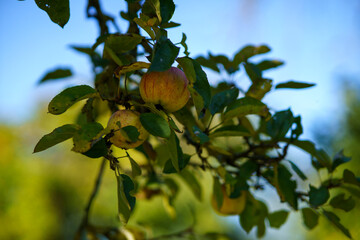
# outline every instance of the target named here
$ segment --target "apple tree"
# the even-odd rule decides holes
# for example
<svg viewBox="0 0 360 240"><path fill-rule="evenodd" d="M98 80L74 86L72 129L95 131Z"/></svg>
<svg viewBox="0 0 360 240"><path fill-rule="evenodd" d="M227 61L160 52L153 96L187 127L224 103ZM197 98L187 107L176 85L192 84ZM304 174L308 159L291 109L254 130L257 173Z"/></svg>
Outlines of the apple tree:
<svg viewBox="0 0 360 240"><path fill-rule="evenodd" d="M210 201L217 214L239 216L239 223L246 232L256 229L257 237L264 236L267 227L280 228L286 221L291 212L300 211L305 225L309 229L316 227L320 217L326 218L350 239L351 235L333 209L349 211L354 207L354 201L346 190L360 187L360 181L351 170L345 169L339 178L334 178L333 174L337 167L351 160L341 152L332 157L310 141L301 139L302 132L301 116L294 115L290 109L275 111L263 101L265 94L280 89L300 89L315 86L311 83L291 81L279 83L265 77L266 70L280 66L284 62L266 58L259 62L254 61L252 57L268 53L271 49L266 45L248 45L241 48L230 58L224 55L190 56L185 33L180 43L174 43L168 36L168 31L174 31L181 24L171 21L175 8L174 0L126 0L127 10L119 12L122 20L128 22L127 32L109 32L109 24L115 25L118 20L103 13L99 0L88 0L87 16L96 20L99 27L99 36L93 46L72 46L73 50L91 59L93 74L93 85L80 85L67 88L54 97L48 105L48 113L56 115L64 113L76 103L82 100L83 105L76 122L65 123L42 137L36 145L34 152L40 152L71 138L73 142L73 150L90 158L99 158L102 162L94 189L91 194L76 239L89 239L96 234L89 221L89 214L92 203L99 189L103 171L109 165L118 184L113 196L118 199L118 214L122 228L126 229L126 225L136 205L136 197L141 193L148 199L155 195L163 195L171 208L180 186L171 176L177 175L188 185L199 200ZM53 22L64 28L69 19L69 0L35 0L38 7L45 11ZM318 184L309 182L308 177L287 154L292 145L310 154L313 168L326 177ZM235 81L223 81L214 86L209 85L205 69L230 76L242 70L248 77L251 86L242 90ZM256 194L266 188L276 191L280 202L287 204L286 208L271 213L265 202L258 199ZM210 199L201 199L202 191L197 172L206 172L212 175L212 195ZM72 76L70 69L59 69L46 73L41 82ZM141 152L147 161L141 163L133 157L128 149ZM104 108L112 113L107 125L103 126L98 119L105 115ZM114 147L124 149L124 155L115 155ZM129 161L130 169L123 167L123 161Z"/></svg>

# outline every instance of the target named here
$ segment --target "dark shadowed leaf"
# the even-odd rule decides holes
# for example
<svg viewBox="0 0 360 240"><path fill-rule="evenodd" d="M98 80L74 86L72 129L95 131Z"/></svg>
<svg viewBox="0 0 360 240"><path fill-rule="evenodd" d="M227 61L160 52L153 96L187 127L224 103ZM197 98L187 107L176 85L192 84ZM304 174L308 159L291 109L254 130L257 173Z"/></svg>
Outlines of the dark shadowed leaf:
<svg viewBox="0 0 360 240"><path fill-rule="evenodd" d="M218 178L217 177L213 177L213 189L212 198L214 198L217 204L217 207L220 209L223 203L224 198L222 188Z"/></svg>
<svg viewBox="0 0 360 240"><path fill-rule="evenodd" d="M170 159L173 165L177 172L180 172L180 167L179 160L182 159L182 155L182 151L179 145L179 141L174 131L171 131L170 137L168 139L166 143L167 149L170 155ZM181 154L181 157L178 156L180 156Z"/></svg>
<svg viewBox="0 0 360 240"><path fill-rule="evenodd" d="M263 60L263 61L257 64L256 63L257 68L261 70L262 71L270 69L275 68L284 64L284 62L277 60Z"/></svg>
<svg viewBox="0 0 360 240"><path fill-rule="evenodd" d="M224 118L226 119L230 119L234 117L242 117L246 115L252 114L256 114L262 116L268 116L269 113L266 105L260 101L256 99L249 97L244 97L246 98L241 98L236 100L232 103L226 108Z"/></svg>
<svg viewBox="0 0 360 240"><path fill-rule="evenodd" d="M93 144L92 144L91 148L87 151L83 153L81 153L88 157L92 158L96 158L103 157L108 153L108 149L106 145L106 141L102 138L101 139Z"/></svg>
<svg viewBox="0 0 360 240"><path fill-rule="evenodd" d="M53 70L51 71L46 73L44 77L39 81L39 84L46 82L50 80L60 79L65 78L72 76L72 72L70 68L57 68L59 69Z"/></svg>
<svg viewBox="0 0 360 240"><path fill-rule="evenodd" d="M340 218L332 212L324 210L322 212L325 217L331 222L340 230L349 238L352 239L352 237L348 229L345 228L340 222Z"/></svg>
<svg viewBox="0 0 360 240"><path fill-rule="evenodd" d="M351 210L355 207L355 202L352 198L352 196L350 196L347 198L345 198L345 194L343 193L341 193L334 197L330 200L330 205L335 208L341 209L347 212Z"/></svg>
<svg viewBox="0 0 360 240"><path fill-rule="evenodd" d="M173 1L171 0L160 0L160 8L161 22L163 23L167 23L172 17L175 10L175 5Z"/></svg>
<svg viewBox="0 0 360 240"><path fill-rule="evenodd" d="M79 126L72 124L67 124L53 130L52 132L42 137L37 144L34 149L34 153L42 151L47 149L70 138L72 138L75 133L79 128Z"/></svg>
<svg viewBox="0 0 360 240"><path fill-rule="evenodd" d="M250 232L253 227L258 226L258 231L259 229L259 225L261 230L263 230L264 226L263 226L265 218L268 216L268 210L266 204L253 198L248 197L247 199L246 206L244 210L240 215L240 223L243 229L248 233ZM260 233L262 232L257 232Z"/></svg>
<svg viewBox="0 0 360 240"><path fill-rule="evenodd" d="M296 173L303 181L307 180L307 178L305 174L300 170L296 164L289 160L288 162L289 162L294 172L296 172Z"/></svg>
<svg viewBox="0 0 360 240"><path fill-rule="evenodd" d="M211 92L210 85L207 78L206 73L202 69L199 63L192 59L187 57L179 58L178 57L177 61L181 66L186 76L190 83L189 89L192 97L199 117L200 117L202 112L204 108L208 108L211 98Z"/></svg>
<svg viewBox="0 0 360 240"><path fill-rule="evenodd" d="M286 167L282 165L278 165L278 182L279 188L284 199L287 203L288 202L296 211L298 206L298 201L296 191L297 186L296 181L292 180L291 179L292 175Z"/></svg>
<svg viewBox="0 0 360 240"><path fill-rule="evenodd" d="M254 64L250 63L246 63L244 64L245 70L248 76L253 83L257 83L257 82L261 81L262 77L262 73L260 69Z"/></svg>
<svg viewBox="0 0 360 240"><path fill-rule="evenodd" d="M205 67L213 70L217 72L221 72L220 71L218 67L216 62L212 59L208 59L202 56L200 56L196 58L196 61L200 64Z"/></svg>
<svg viewBox="0 0 360 240"><path fill-rule="evenodd" d="M314 143L310 141L306 140L294 140L296 141L292 141L291 144L298 147L303 150L309 153L318 160L318 162L321 166L319 167L326 167L327 169L331 169L331 160L330 158L324 150L316 148ZM285 140L285 142L288 142L290 140Z"/></svg>
<svg viewBox="0 0 360 240"><path fill-rule="evenodd" d="M319 215L313 210L310 208L303 208L302 210L301 208L303 219L304 225L310 230L317 226L318 224Z"/></svg>
<svg viewBox="0 0 360 240"><path fill-rule="evenodd" d="M149 72L155 71L156 72L160 72L168 70L172 65L176 58L179 53L180 48L176 47L170 40L165 37L161 37L156 44L154 49L155 53L153 57L151 65L148 71Z"/></svg>
<svg viewBox="0 0 360 240"><path fill-rule="evenodd" d="M359 187L360 187L360 181L358 180L353 172L347 169L346 168L343 172L343 179L345 183L347 183L355 185Z"/></svg>
<svg viewBox="0 0 360 240"><path fill-rule="evenodd" d="M289 212L285 210L280 210L269 214L268 217L269 222L271 227L275 228L279 228L285 223L287 218L289 214Z"/></svg>
<svg viewBox="0 0 360 240"><path fill-rule="evenodd" d="M83 153L87 152L91 147L94 141L100 137L101 137L102 133L103 127L100 123L94 122L90 122L92 123L87 123L83 125L81 125L81 128L74 134L73 138L74 146L72 149L72 151Z"/></svg>
<svg viewBox="0 0 360 240"><path fill-rule="evenodd" d="M186 43L186 41L187 37L186 37L185 33L182 33L182 39L180 43L184 48L184 54L188 57L190 53L188 51L188 47Z"/></svg>
<svg viewBox="0 0 360 240"><path fill-rule="evenodd" d="M63 113L75 103L79 101L96 95L96 90L89 86L85 85L81 85L79 86L71 87L66 89L60 93L52 99L48 106L48 110L50 114L58 115Z"/></svg>
<svg viewBox="0 0 360 240"><path fill-rule="evenodd" d="M140 115L140 119L141 123L146 130L151 134L155 136L157 136L165 138L169 138L171 131L171 130L167 121L162 117L154 113L144 113Z"/></svg>
<svg viewBox="0 0 360 240"><path fill-rule="evenodd" d="M53 22L57 24L61 27L63 28L68 21L70 17L69 0L35 0L36 3L39 8L45 11Z"/></svg>
<svg viewBox="0 0 360 240"><path fill-rule="evenodd" d="M192 129L196 137L199 139L200 143L201 144L205 144L203 143L209 142L210 139L209 139L208 135L207 135L202 131L201 130L199 127L195 126L193 126L193 129Z"/></svg>
<svg viewBox="0 0 360 240"><path fill-rule="evenodd" d="M299 89L307 88L315 86L317 84L309 83L298 82L292 81L287 81L289 82L281 83L277 84L275 88L276 89L286 88Z"/></svg>
<svg viewBox="0 0 360 240"><path fill-rule="evenodd" d="M138 138L140 134L137 128L133 126L128 126L121 128L126 134L126 136L129 138L130 142L134 142L138 141Z"/></svg>
<svg viewBox="0 0 360 240"><path fill-rule="evenodd" d="M335 155L333 161L331 170L334 171L339 165L349 162L351 159L351 157L346 157L344 154L342 149L340 152Z"/></svg>
<svg viewBox="0 0 360 240"><path fill-rule="evenodd" d="M178 149L178 153L179 167L180 171L185 168L188 163L189 163L191 156L187 154L182 154L182 150L180 149ZM173 165L171 159L169 159L165 164L164 166L163 173L168 173L166 174L172 173L176 173L177 171Z"/></svg>
<svg viewBox="0 0 360 240"><path fill-rule="evenodd" d="M118 212L120 219L120 220L123 224L127 223L130 217L130 215L135 205L136 200L135 197L131 196L130 192L135 188L134 184L131 179L131 178L124 174L119 175L121 176L116 176L117 178L118 208Z"/></svg>
<svg viewBox="0 0 360 240"><path fill-rule="evenodd" d="M287 133L291 127L294 121L294 117L293 114L290 109L284 111L276 112L271 119L267 122L266 127L267 133L274 139L276 139L283 138Z"/></svg>
<svg viewBox="0 0 360 240"><path fill-rule="evenodd" d="M142 62L136 62L129 65L121 66L120 65L117 69L116 67L114 74L117 76L115 77L119 77L123 74L134 71L146 68L146 69L150 67L150 63Z"/></svg>
<svg viewBox="0 0 360 240"><path fill-rule="evenodd" d="M309 197L309 201L312 206L314 207L318 207L326 203L330 196L329 191L326 187L322 186L320 188L316 188L310 185Z"/></svg>
<svg viewBox="0 0 360 240"><path fill-rule="evenodd" d="M218 93L213 96L210 103L209 109L211 114L213 115L216 113L222 112L225 107L231 103L236 100L239 94L239 90L236 88L232 88Z"/></svg>

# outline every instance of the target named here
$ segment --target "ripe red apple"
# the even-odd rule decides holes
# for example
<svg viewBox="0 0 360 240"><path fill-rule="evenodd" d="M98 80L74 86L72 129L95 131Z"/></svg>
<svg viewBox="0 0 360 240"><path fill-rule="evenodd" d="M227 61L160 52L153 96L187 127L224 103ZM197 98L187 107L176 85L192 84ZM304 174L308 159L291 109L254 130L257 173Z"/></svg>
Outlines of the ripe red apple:
<svg viewBox="0 0 360 240"><path fill-rule="evenodd" d="M147 103L159 104L168 112L174 112L182 108L187 102L190 96L190 93L187 87L188 85L188 80L186 77L184 72L178 68L172 66L169 70L162 72L153 72L147 73L142 77L139 88L142 99Z"/></svg>
<svg viewBox="0 0 360 240"><path fill-rule="evenodd" d="M130 110L120 110L112 114L108 122L108 128L114 130L114 136L110 138L110 141L117 147L125 149L134 148L140 145L145 141L149 134L144 128L141 123L139 117L140 113ZM127 126L135 126L139 133L138 140L134 142L127 140L124 136L119 130L119 126L116 122L120 122L121 129Z"/></svg>

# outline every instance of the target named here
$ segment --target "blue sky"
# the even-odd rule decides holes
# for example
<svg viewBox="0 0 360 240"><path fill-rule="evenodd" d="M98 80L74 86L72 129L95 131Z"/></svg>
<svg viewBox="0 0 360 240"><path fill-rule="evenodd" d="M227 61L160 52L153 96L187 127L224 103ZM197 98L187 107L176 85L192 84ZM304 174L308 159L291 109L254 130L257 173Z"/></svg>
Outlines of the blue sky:
<svg viewBox="0 0 360 240"><path fill-rule="evenodd" d="M344 74L349 75L359 74L360 50L359 18L356 13L360 10L360 3L355 0L342 1L338 0L298 1L272 0L274 1L256 0L199 1L184 0L175 2L177 8L173 20L182 24L179 28L170 30L170 38L175 42L181 41L181 32L186 32L188 38L187 42L192 57L209 52L216 54L222 53L231 56L246 44L268 44L273 51L263 57L285 60L286 66L265 73L266 77L273 78L275 83L293 80L317 83L316 87L302 91L281 90L271 93L264 100L277 111L291 107L294 113L302 115L305 129L309 129L313 122L334 116L334 111L338 111L338 77ZM94 20L86 19L85 12L86 0L70 1L71 17L64 29L51 22L46 13L39 9L33 1L0 1L0 122L18 123L29 119L39 103L48 101L66 86L91 82L91 74L88 59L70 49L68 45L92 45L97 37L97 29ZM47 70L56 68L58 66L70 66L76 75L67 80L37 86L37 82ZM116 0L103 1L104 11L116 17L119 23L118 11L124 9L124 2ZM237 74L234 80L240 84L247 83L243 72ZM213 84L220 77L208 70L209 79ZM122 22L119 27L124 30L127 24Z"/></svg>

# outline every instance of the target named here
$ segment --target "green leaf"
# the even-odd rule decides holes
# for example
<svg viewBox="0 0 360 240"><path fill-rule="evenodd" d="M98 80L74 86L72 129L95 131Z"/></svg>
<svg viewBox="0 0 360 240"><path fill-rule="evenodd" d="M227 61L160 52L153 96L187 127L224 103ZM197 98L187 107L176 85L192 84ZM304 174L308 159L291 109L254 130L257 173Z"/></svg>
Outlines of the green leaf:
<svg viewBox="0 0 360 240"><path fill-rule="evenodd" d="M171 21L167 23L163 23L162 22L161 27L165 29L169 28L173 28L176 27L181 26L181 24L174 22Z"/></svg>
<svg viewBox="0 0 360 240"><path fill-rule="evenodd" d="M111 49L115 54L120 54L125 53L132 50L136 48L138 44L140 44L143 39L143 37L137 34L119 35L115 35L114 34L107 36L107 37L105 41L105 47L107 47Z"/></svg>
<svg viewBox="0 0 360 240"><path fill-rule="evenodd" d="M267 132L273 139L277 139L285 137L285 136L291 127L294 122L294 118L293 114L289 108L288 110L277 112L273 115L271 119L267 122L266 127Z"/></svg>
<svg viewBox="0 0 360 240"><path fill-rule="evenodd" d="M256 114L262 116L268 116L269 113L266 105L260 101L256 99L249 97L246 97L238 99L232 103L226 108L224 118L226 120L236 117L242 117L251 114Z"/></svg>
<svg viewBox="0 0 360 240"><path fill-rule="evenodd" d="M324 210L322 212L325 217L331 222L340 230L349 238L352 239L352 237L348 229L345 228L340 222L340 218L332 212Z"/></svg>
<svg viewBox="0 0 360 240"><path fill-rule="evenodd" d="M72 138L75 133L78 129L79 128L77 125L71 124L67 124L53 130L52 132L43 136L36 145L33 153L39 152L47 149L70 138Z"/></svg>
<svg viewBox="0 0 360 240"><path fill-rule="evenodd" d="M333 172L339 165L349 162L351 159L351 157L346 157L343 152L343 150L340 151L340 152L335 155L333 160L332 165L331 172Z"/></svg>
<svg viewBox="0 0 360 240"><path fill-rule="evenodd" d="M195 197L200 201L202 201L202 188L199 182L196 178L194 174L187 169L183 169L180 173L178 173L184 181L192 191Z"/></svg>
<svg viewBox="0 0 360 240"><path fill-rule="evenodd" d="M308 179L307 178L305 174L300 170L296 164L289 160L287 161L289 162L291 166L293 171L297 173L296 174L304 181Z"/></svg>
<svg viewBox="0 0 360 240"><path fill-rule="evenodd" d="M74 134L73 138L74 146L72 149L72 151L83 153L87 152L91 148L93 141L99 138L102 134L102 130L104 130L103 126L100 123L96 122L90 122L92 123L87 123L81 126L81 128Z"/></svg>
<svg viewBox="0 0 360 240"><path fill-rule="evenodd" d="M301 122L301 116L298 116L294 118L295 129L292 130L292 136L294 139L298 139L299 137L303 132L303 128Z"/></svg>
<svg viewBox="0 0 360 240"><path fill-rule="evenodd" d="M167 23L172 17L175 10L175 5L173 1L171 0L160 0L160 9L161 19L161 23Z"/></svg>
<svg viewBox="0 0 360 240"><path fill-rule="evenodd" d="M307 83L292 81L287 81L289 82L281 83L277 84L275 88L276 89L286 88L299 89L307 88L315 86L317 84L311 83Z"/></svg>
<svg viewBox="0 0 360 240"><path fill-rule="evenodd" d="M281 210L274 212L268 215L268 219L271 227L275 228L279 228L285 223L287 218L289 214L289 212L285 210Z"/></svg>
<svg viewBox="0 0 360 240"><path fill-rule="evenodd" d="M133 126L128 126L121 128L126 134L126 136L129 138L130 142L134 142L138 141L138 138L140 134L137 128Z"/></svg>
<svg viewBox="0 0 360 240"><path fill-rule="evenodd" d="M239 94L239 90L236 88L232 88L218 93L213 96L210 103L209 109L211 114L213 115L216 113L222 112L225 107L231 103L236 100Z"/></svg>
<svg viewBox="0 0 360 240"><path fill-rule="evenodd" d="M326 187L322 186L321 185L318 189L310 185L309 197L309 201L312 207L318 207L326 203L330 196L329 191Z"/></svg>
<svg viewBox="0 0 360 240"><path fill-rule="evenodd" d="M108 148L107 148L105 139L101 138L100 140L92 144L91 148L87 151L83 153L81 153L88 157L93 158L97 158L105 156L108 152Z"/></svg>
<svg viewBox="0 0 360 240"><path fill-rule="evenodd" d="M192 59L187 57L179 58L178 57L177 61L181 66L186 76L190 83L190 87L189 89L192 97L199 117L200 117L203 110L209 106L211 98L211 92L210 85L207 78L206 73L202 69L199 63ZM199 99L200 104L196 104L195 99Z"/></svg>
<svg viewBox="0 0 360 240"><path fill-rule="evenodd" d="M326 169L331 169L331 160L329 156L321 149L316 149L315 145L311 141L303 140L294 140L296 141L291 141L291 144L298 147L303 150L309 153L318 160L321 165L322 166L328 168ZM285 142L289 142L289 140L285 140Z"/></svg>
<svg viewBox="0 0 360 240"><path fill-rule="evenodd" d="M257 83L257 82L261 81L262 77L262 73L260 69L254 64L250 63L246 63L244 64L245 70L248 76L253 83Z"/></svg>
<svg viewBox="0 0 360 240"><path fill-rule="evenodd" d="M284 199L287 203L288 202L296 211L298 207L297 195L296 190L297 186L296 181L292 180L291 179L292 175L286 167L282 165L278 165L278 182L279 188Z"/></svg>
<svg viewBox="0 0 360 240"><path fill-rule="evenodd" d="M218 137L235 136L249 136L251 135L249 131L244 127L240 125L229 125L216 129L212 134L211 132L210 137Z"/></svg>
<svg viewBox="0 0 360 240"><path fill-rule="evenodd" d="M171 130L167 121L162 117L154 113L144 113L140 115L140 119L141 123L146 130L151 134L155 136L157 136L165 138L169 138L171 133Z"/></svg>
<svg viewBox="0 0 360 240"><path fill-rule="evenodd" d="M179 145L179 141L174 131L171 131L170 137L169 138L166 143L167 148L169 153L170 153L170 159L173 165L177 172L180 172L179 160L182 159L182 155L180 159L179 157L182 153L181 149Z"/></svg>
<svg viewBox="0 0 360 240"><path fill-rule="evenodd" d="M39 81L39 84L46 82L50 80L65 78L72 76L72 72L71 69L67 68L58 68L58 69L47 72L43 78Z"/></svg>
<svg viewBox="0 0 360 240"><path fill-rule="evenodd" d="M213 177L213 197L215 198L217 205L218 209L220 209L223 203L223 199L224 200L222 188L218 178L217 177Z"/></svg>
<svg viewBox="0 0 360 240"><path fill-rule="evenodd" d="M200 143L201 144L205 144L203 143L209 142L210 138L209 140L208 134L207 136L204 132L202 132L200 128L196 126L192 126L194 127L192 129L196 137L199 139Z"/></svg>
<svg viewBox="0 0 360 240"><path fill-rule="evenodd" d="M275 68L284 64L284 62L277 60L263 60L263 61L257 64L256 63L257 68L261 70L262 71L270 69Z"/></svg>
<svg viewBox="0 0 360 240"><path fill-rule="evenodd" d="M310 208L303 208L302 210L301 208L303 219L304 225L310 230L317 226L318 224L319 215L313 210Z"/></svg>
<svg viewBox="0 0 360 240"><path fill-rule="evenodd" d="M53 22L57 24L61 27L63 28L67 22L68 22L70 17L69 0L35 0L36 3L39 8L45 11Z"/></svg>
<svg viewBox="0 0 360 240"><path fill-rule="evenodd" d="M141 175L142 171L140 167L136 161L131 157L130 156L129 154L128 157L130 161L132 169L132 176L135 177L139 176Z"/></svg>
<svg viewBox="0 0 360 240"><path fill-rule="evenodd" d="M220 71L218 67L216 62L212 59L208 59L202 56L200 56L195 59L199 64L200 64L205 67L213 70L219 73L220 73Z"/></svg>
<svg viewBox="0 0 360 240"><path fill-rule="evenodd" d="M252 83L252 84L247 91L245 96L254 98L260 100L271 90L272 86L272 80L270 79L260 78L262 79L255 80L257 81Z"/></svg>
<svg viewBox="0 0 360 240"><path fill-rule="evenodd" d="M245 62L251 57L256 55L266 53L270 51L270 49L268 46L264 45L256 46L258 47L251 45L247 45L238 52L235 55L233 61L235 65L239 65L240 63Z"/></svg>
<svg viewBox="0 0 360 240"><path fill-rule="evenodd" d="M48 110L50 114L58 115L63 113L74 104L79 101L88 98L92 97L96 95L96 90L89 86L85 85L79 85L81 86L76 86L68 88L64 90L52 99L48 106Z"/></svg>
<svg viewBox="0 0 360 240"><path fill-rule="evenodd" d="M247 199L246 206L244 210L240 215L240 223L243 229L248 233L249 233L254 226L263 227L264 221L265 219L268 215L268 210L266 205L262 202L255 199L251 199L248 197Z"/></svg>
<svg viewBox="0 0 360 240"><path fill-rule="evenodd" d="M179 53L180 48L176 47L170 40L165 37L161 37L157 42L154 49L154 54L151 65L148 71L149 72L155 71L156 72L160 72L168 70L172 65L176 58Z"/></svg>
<svg viewBox="0 0 360 240"><path fill-rule="evenodd" d="M182 39L180 43L184 48L184 54L188 57L190 53L188 51L188 47L186 43L186 41L187 37L186 37L185 33L182 33Z"/></svg>
<svg viewBox="0 0 360 240"><path fill-rule="evenodd" d="M123 74L146 68L146 69L150 67L150 64L145 62L136 62L129 65L120 66L117 68L116 68L114 73L118 78Z"/></svg>
<svg viewBox="0 0 360 240"><path fill-rule="evenodd" d="M352 196L349 196L346 200L344 192L334 197L330 200L330 204L332 207L344 210L345 212L349 212L351 210L355 207L355 202L352 198Z"/></svg>
<svg viewBox="0 0 360 240"><path fill-rule="evenodd" d="M120 220L123 224L127 223L130 217L132 211L135 205L136 200L135 197L131 196L130 192L135 188L134 184L131 179L131 178L124 174L120 174L122 175L116 176L117 180L118 205L118 212L120 219Z"/></svg>
<svg viewBox="0 0 360 240"><path fill-rule="evenodd" d="M360 182L356 177L354 173L347 169L346 168L343 172L343 179L345 183L347 183L355 185L359 187L360 187Z"/></svg>
<svg viewBox="0 0 360 240"><path fill-rule="evenodd" d="M180 149L179 149L178 150L179 169L180 171L185 168L188 163L189 163L191 156L187 154L182 154L182 150ZM169 174L172 173L176 173L177 171L173 165L171 159L169 159L165 164L164 166L163 173Z"/></svg>

